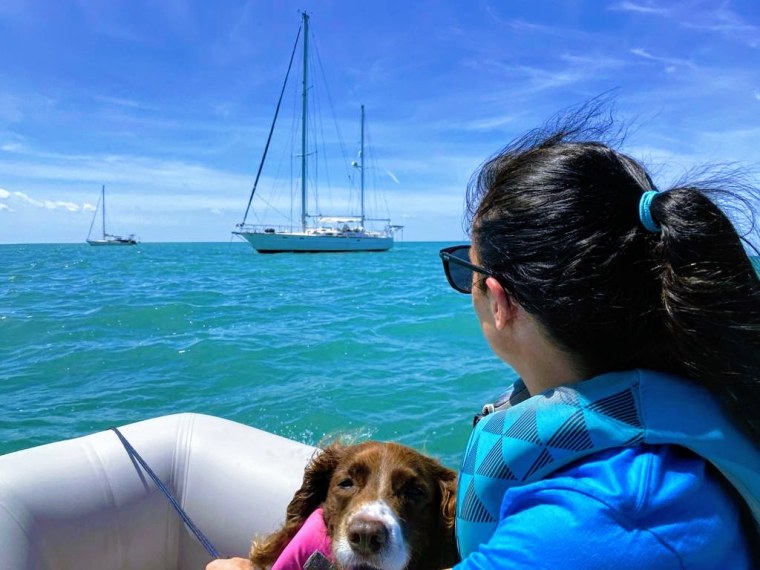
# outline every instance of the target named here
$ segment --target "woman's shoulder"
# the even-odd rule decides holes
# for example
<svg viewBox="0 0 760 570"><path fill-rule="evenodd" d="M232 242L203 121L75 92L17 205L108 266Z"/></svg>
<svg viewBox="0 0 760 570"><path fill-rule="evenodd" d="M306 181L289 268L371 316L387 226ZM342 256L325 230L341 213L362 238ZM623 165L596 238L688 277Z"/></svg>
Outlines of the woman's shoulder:
<svg viewBox="0 0 760 570"><path fill-rule="evenodd" d="M609 449L597 452L564 466L537 483L556 488L564 487L582 492L590 492L597 498L602 499L613 507L634 516L639 516L657 509L665 503L671 506L676 501L707 493L716 500L733 502L734 496L729 485L720 474L708 461L689 450L676 445L654 445L642 444L637 446Z"/></svg>
<svg viewBox="0 0 760 570"><path fill-rule="evenodd" d="M616 544L635 557L659 556L675 560L686 568L720 567L726 556L737 562L736 568L747 567L748 543L741 524L743 504L737 493L709 463L684 448L667 445L642 445L637 447L612 449L590 455L557 471L543 480L511 489L505 494L501 510L501 521L508 527L516 523L538 529L542 527L553 529L553 537L560 536L571 548L575 540L583 541L593 535L595 544Z"/></svg>

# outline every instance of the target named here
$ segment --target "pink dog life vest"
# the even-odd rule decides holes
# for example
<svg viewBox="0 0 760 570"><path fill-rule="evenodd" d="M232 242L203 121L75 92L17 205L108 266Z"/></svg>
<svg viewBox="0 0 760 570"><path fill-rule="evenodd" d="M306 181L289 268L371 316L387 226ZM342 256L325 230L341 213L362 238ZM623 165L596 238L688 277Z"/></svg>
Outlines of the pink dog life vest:
<svg viewBox="0 0 760 570"><path fill-rule="evenodd" d="M331 549L331 542L324 521L322 508L318 508L307 518L303 525L288 544L273 565L271 570L326 570L335 566Z"/></svg>

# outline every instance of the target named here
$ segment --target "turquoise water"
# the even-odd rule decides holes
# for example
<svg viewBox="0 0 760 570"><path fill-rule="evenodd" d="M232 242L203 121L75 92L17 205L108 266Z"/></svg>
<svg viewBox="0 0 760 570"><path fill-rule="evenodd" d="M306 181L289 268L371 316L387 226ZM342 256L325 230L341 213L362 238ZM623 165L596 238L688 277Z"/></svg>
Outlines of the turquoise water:
<svg viewBox="0 0 760 570"><path fill-rule="evenodd" d="M514 380L513 372L490 354L471 308L469 297L455 293L446 283L437 253L443 243L400 243L390 252L316 255L258 255L246 244L142 244L136 247L94 248L87 245L0 245L0 454L165 414L191 411L224 417L314 445L338 434L394 440L423 449L455 467L468 437L472 415Z"/></svg>
<svg viewBox="0 0 760 570"><path fill-rule="evenodd" d="M513 372L490 354L470 305L470 298L450 290L441 271L437 243L402 243L387 253L304 255L258 255L245 243L222 244L142 244L136 247L96 248L85 245L0 245L0 454L160 415L191 411L224 417L314 445L337 435L394 440L422 449L456 467L470 430L472 415L515 380Z"/></svg>

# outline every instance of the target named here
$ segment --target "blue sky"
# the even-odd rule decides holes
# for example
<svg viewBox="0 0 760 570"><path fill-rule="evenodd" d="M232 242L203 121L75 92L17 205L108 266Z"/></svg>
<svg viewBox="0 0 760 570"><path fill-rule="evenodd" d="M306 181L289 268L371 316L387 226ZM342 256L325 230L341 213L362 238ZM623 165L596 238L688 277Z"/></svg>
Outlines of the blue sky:
<svg viewBox="0 0 760 570"><path fill-rule="evenodd" d="M736 162L757 167L760 138L760 13L756 0L720 1L633 0L613 1L380 1L376 2L259 0L3 0L0 4L0 243L81 242L86 236L102 183L108 188L109 226L116 233L137 233L143 241L228 241L234 225L242 219L303 8L309 12L334 114L348 149L358 145L359 104L365 104L374 152L373 175L384 191L381 202L396 223L405 224L405 240L461 241L464 190L472 171L489 155L559 110L613 89L619 118L636 123L623 149L649 164L661 188L702 162ZM289 167L278 150L280 166L263 175L261 189ZM337 176L329 193L338 196L346 184Z"/></svg>

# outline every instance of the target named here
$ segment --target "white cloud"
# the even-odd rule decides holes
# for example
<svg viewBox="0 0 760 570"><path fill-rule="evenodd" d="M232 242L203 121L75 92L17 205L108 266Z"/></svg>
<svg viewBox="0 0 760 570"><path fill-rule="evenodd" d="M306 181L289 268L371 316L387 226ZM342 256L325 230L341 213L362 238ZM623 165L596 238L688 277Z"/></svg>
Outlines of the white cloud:
<svg viewBox="0 0 760 570"><path fill-rule="evenodd" d="M129 108L142 110L149 109L149 107L143 103L129 99L105 96L95 95L94 99L100 102L120 107L125 107Z"/></svg>
<svg viewBox="0 0 760 570"><path fill-rule="evenodd" d="M0 211L6 210L12 212L13 212L13 209L12 209L8 206L4 204L0 204Z"/></svg>
<svg viewBox="0 0 760 570"><path fill-rule="evenodd" d="M45 207L45 203L46 202L30 198L27 194L20 192L12 192L11 195L19 199L24 202L37 207Z"/></svg>
<svg viewBox="0 0 760 570"><path fill-rule="evenodd" d="M23 192L15 191L11 192L0 187L0 199L49 210L64 210L70 212L93 211L94 207L89 204L80 205L71 201L57 200L53 200L45 198L41 199L34 198ZM8 205L4 205L3 209L14 211Z"/></svg>
<svg viewBox="0 0 760 570"><path fill-rule="evenodd" d="M33 206L50 210L64 209L70 212L77 212L80 210L80 206L72 202L60 201L55 201L47 199L40 200L32 198L25 193L15 191L17 192L12 192L12 196L19 198L20 200Z"/></svg>
<svg viewBox="0 0 760 570"><path fill-rule="evenodd" d="M609 8L610 10L619 11L635 12L640 13L658 15L666 15L670 13L669 9L658 6L652 2L644 3L639 3L628 1L624 1L613 5Z"/></svg>
<svg viewBox="0 0 760 570"><path fill-rule="evenodd" d="M513 116L509 115L501 115L482 119L470 122L470 123L464 127L469 130L489 130L503 126L513 121Z"/></svg>
<svg viewBox="0 0 760 570"><path fill-rule="evenodd" d="M45 200L45 207L49 209L55 209L62 208L67 210L71 212L76 212L80 211L80 206L76 204L70 202L58 201L53 202Z"/></svg>
<svg viewBox="0 0 760 570"><path fill-rule="evenodd" d="M505 63L501 60L491 58L489 59L472 59L462 61L463 65L480 73L494 75L519 77L521 86L519 91L524 94L541 92L547 90L551 90L576 83L587 78L587 71L571 66L564 69L551 69L547 66L543 67ZM495 93L491 93L492 98Z"/></svg>
<svg viewBox="0 0 760 570"><path fill-rule="evenodd" d="M72 155L40 152L28 153L14 161L0 162L0 176L22 179L28 179L28 172L33 172L36 180L57 186L91 184L99 191L102 183L108 186L114 183L123 188L135 188L137 193L143 193L142 188L152 188L186 198L189 193L203 194L234 191L239 196L245 196L250 188L251 176L235 174L179 160L163 160L146 157L121 155Z"/></svg>
<svg viewBox="0 0 760 570"><path fill-rule="evenodd" d="M642 48L634 48L629 51L635 55L648 60L660 63L665 64L666 68L669 73L673 71L678 67L696 68L696 66L689 60L654 55L647 50Z"/></svg>
<svg viewBox="0 0 760 570"><path fill-rule="evenodd" d="M714 9L701 10L695 10L682 19L681 24L685 27L707 32L720 34L730 40L743 43L753 48L757 48L760 44L758 41L759 27L746 21L739 15L724 5L720 5Z"/></svg>
<svg viewBox="0 0 760 570"><path fill-rule="evenodd" d="M519 33L535 34L544 35L562 38L587 39L590 35L584 31L577 29L543 25L517 18L506 18L497 13L493 6L486 6L486 13L495 21Z"/></svg>
<svg viewBox="0 0 760 570"><path fill-rule="evenodd" d="M753 48L757 48L760 44L758 37L759 27L747 22L738 14L727 7L727 3L716 3L716 6L708 6L706 2L692 1L672 3L666 7L652 1L642 2L624 1L613 5L609 9L615 11L621 11L667 17L677 25L684 28L720 34L732 41L743 43Z"/></svg>

